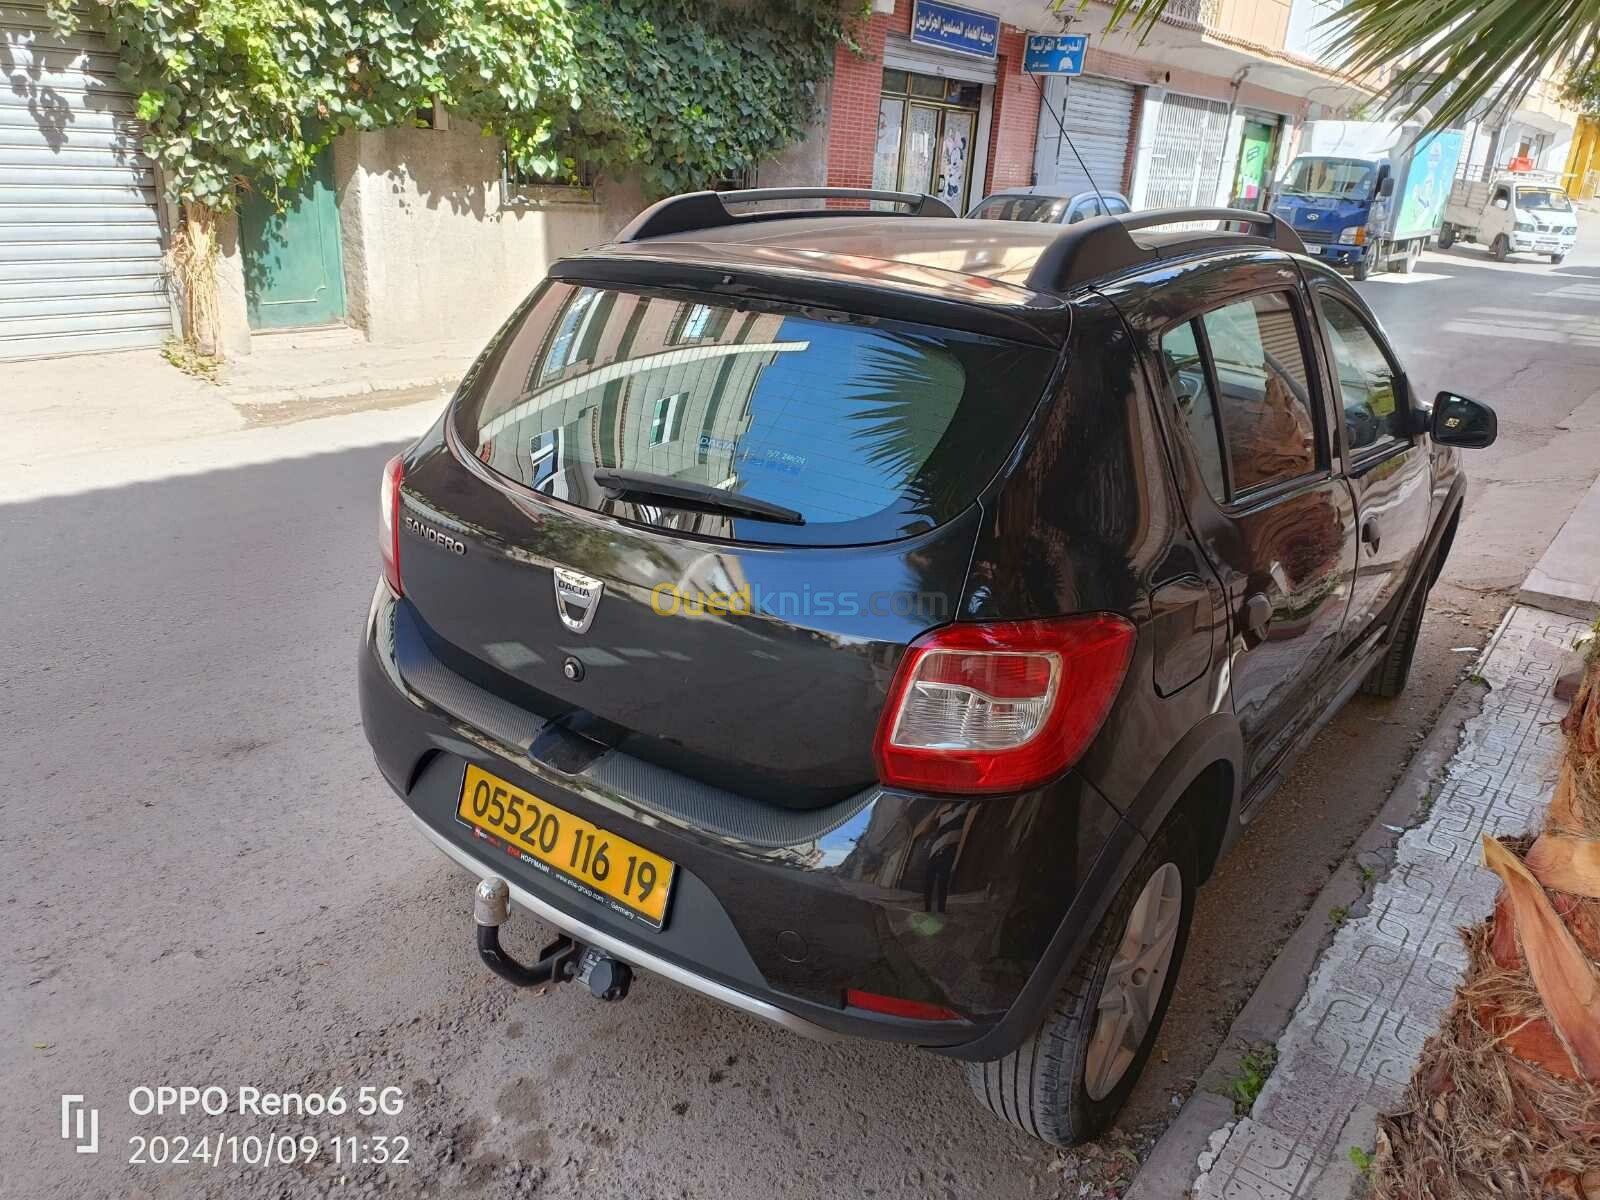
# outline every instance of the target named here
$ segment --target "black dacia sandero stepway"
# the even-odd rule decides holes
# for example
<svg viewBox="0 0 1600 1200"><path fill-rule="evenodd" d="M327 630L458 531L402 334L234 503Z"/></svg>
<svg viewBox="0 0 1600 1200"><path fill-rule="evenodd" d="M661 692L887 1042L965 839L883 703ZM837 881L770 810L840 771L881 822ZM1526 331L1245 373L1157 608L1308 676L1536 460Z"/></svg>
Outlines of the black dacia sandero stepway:
<svg viewBox="0 0 1600 1200"><path fill-rule="evenodd" d="M361 653L362 716L379 765L428 840L477 876L478 951L510 982L574 979L615 1000L640 968L803 1034L902 1040L969 1061L974 1091L997 1115L1052 1143L1079 1141L1106 1126L1132 1087L1162 1020L1186 942L1194 892L1315 730L1357 689L1390 697L1404 685L1428 591L1450 547L1465 488L1454 448L1493 440L1494 412L1449 392L1423 407L1361 297L1268 215L1224 210L1160 211L1059 225L959 220L929 197L795 189L673 197L646 211L611 245L562 260L495 335L434 427L385 469L381 497L382 564ZM535 963L519 963L498 946L509 900L564 931Z"/></svg>

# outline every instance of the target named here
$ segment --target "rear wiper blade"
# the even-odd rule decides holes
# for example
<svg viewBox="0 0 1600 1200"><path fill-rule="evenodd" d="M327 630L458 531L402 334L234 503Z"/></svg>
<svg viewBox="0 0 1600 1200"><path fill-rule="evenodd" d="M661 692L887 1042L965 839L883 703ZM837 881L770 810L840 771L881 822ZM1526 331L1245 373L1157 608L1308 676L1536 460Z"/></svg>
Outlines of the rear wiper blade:
<svg viewBox="0 0 1600 1200"><path fill-rule="evenodd" d="M625 496L662 501L670 505L680 503L702 510L796 526L805 525L805 518L799 511L769 502L728 492L714 486L653 473L609 468L597 468L591 473L595 482L616 497Z"/></svg>

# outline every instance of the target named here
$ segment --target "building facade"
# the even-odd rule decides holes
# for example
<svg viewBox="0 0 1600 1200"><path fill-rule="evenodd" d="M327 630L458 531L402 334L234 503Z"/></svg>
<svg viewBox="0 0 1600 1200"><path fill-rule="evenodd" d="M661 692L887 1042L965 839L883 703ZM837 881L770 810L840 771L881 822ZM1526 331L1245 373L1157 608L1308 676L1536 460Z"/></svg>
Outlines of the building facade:
<svg viewBox="0 0 1600 1200"><path fill-rule="evenodd" d="M1081 75L1030 75L1023 67L1027 34L1059 31L1062 23L1037 3L1006 0L957 5L927 0L877 0L857 53L841 46L820 132L826 139L826 183L930 192L965 212L980 197L1005 188L1035 186L1065 193L1098 189L1127 193L1136 207L1263 203L1266 183L1292 146L1294 131L1309 116L1340 114L1371 96L1288 44L1297 0L1173 0L1164 19L1144 38L1104 31L1108 6L1093 3L1069 28L1090 37ZM964 45L946 32L956 24L967 34Z"/></svg>
<svg viewBox="0 0 1600 1200"><path fill-rule="evenodd" d="M1062 192L1123 191L1136 207L1264 204L1266 186L1293 154L1299 127L1317 117L1353 115L1373 95L1328 68L1324 19L1336 0L1175 0L1146 36L1104 32L1109 9L1101 0L1065 4L1071 31L1089 36L1080 75L1032 75L1023 68L1027 36L1063 28L1041 0L873 0L856 51L841 45L808 136L756 172L760 185L826 184L934 194L962 213L992 191L1033 185ZM607 240L646 203L636 182L602 179L585 188L546 187L506 178L498 141L436 109L419 127L347 134L336 140L295 194L273 199L246 193L221 230L220 285L225 350L247 354L256 338L311 329L349 329L376 342L485 337L560 255ZM80 31L66 40L53 34L41 0L20 0L0 13L0 359L156 346L177 329L163 257L176 216L162 201L156 169L140 152L137 100L116 77L117 50L95 31L91 8ZM1558 170L1568 158L1577 120L1541 86L1510 114L1471 129L1468 169L1494 169L1519 155Z"/></svg>

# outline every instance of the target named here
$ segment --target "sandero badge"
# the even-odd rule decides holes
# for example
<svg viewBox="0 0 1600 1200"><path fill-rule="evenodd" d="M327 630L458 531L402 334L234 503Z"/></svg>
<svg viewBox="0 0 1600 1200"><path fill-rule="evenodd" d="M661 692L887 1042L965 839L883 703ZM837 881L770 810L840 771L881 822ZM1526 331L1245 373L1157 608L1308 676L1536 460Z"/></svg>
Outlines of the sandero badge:
<svg viewBox="0 0 1600 1200"><path fill-rule="evenodd" d="M564 625L572 631L580 633L587 632L594 620L603 589L603 582L568 569L558 567L553 570L557 612Z"/></svg>

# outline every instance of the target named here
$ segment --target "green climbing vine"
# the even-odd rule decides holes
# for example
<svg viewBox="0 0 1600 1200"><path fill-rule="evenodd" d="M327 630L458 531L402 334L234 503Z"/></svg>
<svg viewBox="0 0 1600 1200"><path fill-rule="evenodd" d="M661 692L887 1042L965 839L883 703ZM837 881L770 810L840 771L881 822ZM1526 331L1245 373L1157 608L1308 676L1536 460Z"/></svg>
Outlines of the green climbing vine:
<svg viewBox="0 0 1600 1200"><path fill-rule="evenodd" d="M583 103L564 122L562 144L578 145L595 166L614 171L638 167L647 192L656 197L742 177L768 156L801 138L815 111L817 87L832 74L836 49L842 43L858 51L853 32L866 7L862 2L849 11L836 0L761 0L736 8L710 0L584 0L573 10Z"/></svg>
<svg viewBox="0 0 1600 1200"><path fill-rule="evenodd" d="M162 168L172 198L222 212L234 207L241 179L270 192L297 179L322 147L341 132L411 123L418 108L439 101L520 146L537 145L579 100L572 13L558 0L139 0L111 0L92 9L112 40L122 44L121 73L139 94L139 116L147 123L145 150ZM77 20L68 0L53 0L56 24L68 31Z"/></svg>
<svg viewBox="0 0 1600 1200"><path fill-rule="evenodd" d="M342 132L406 125L436 101L503 140L522 169L556 181L571 175L577 158L616 172L637 166L651 192L661 194L737 176L801 135L814 110L817 86L831 73L836 45L851 41L851 18L836 0L753 0L734 7L712 0L233 0L103 0L89 10L121 49L121 72L138 94L147 153L160 164L172 199L218 212L235 206L241 180L270 193L295 182L323 147ZM51 0L55 23L69 32L79 19L72 0Z"/></svg>

